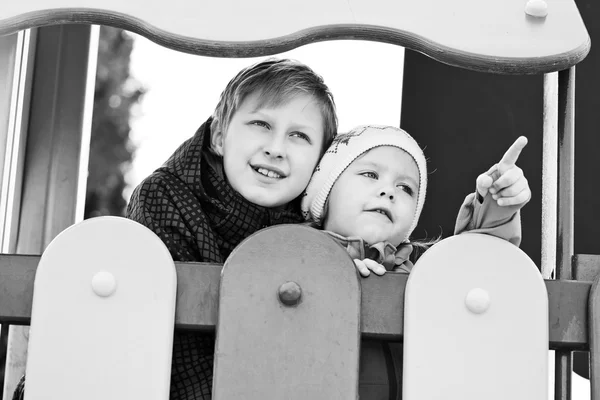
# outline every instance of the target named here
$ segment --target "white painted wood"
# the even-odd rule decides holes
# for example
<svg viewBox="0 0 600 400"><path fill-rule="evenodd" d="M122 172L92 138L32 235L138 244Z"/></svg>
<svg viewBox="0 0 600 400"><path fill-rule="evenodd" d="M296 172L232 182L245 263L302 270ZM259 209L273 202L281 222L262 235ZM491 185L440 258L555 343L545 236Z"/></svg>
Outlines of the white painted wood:
<svg viewBox="0 0 600 400"><path fill-rule="evenodd" d="M99 217L74 225L57 236L42 255L35 277L27 370L26 400L58 398L68 400L82 399L93 400L168 399L176 296L176 273L174 264L166 247L154 233L136 222L116 217Z"/></svg>
<svg viewBox="0 0 600 400"><path fill-rule="evenodd" d="M542 155L542 199L541 232L542 236L541 243L541 271L544 279L552 279L556 266L557 222L558 154L558 73L551 73L544 76L544 89L543 124L544 128Z"/></svg>
<svg viewBox="0 0 600 400"><path fill-rule="evenodd" d="M100 26L92 26L90 30L89 49L87 53L87 67L84 99L82 111L81 136L81 142L79 152L79 169L77 173L79 180L77 186L75 209L75 222L83 221L84 215L88 174L92 126L95 88L100 30Z"/></svg>
<svg viewBox="0 0 600 400"><path fill-rule="evenodd" d="M445 239L428 250L415 265L408 280L405 295L405 333L403 400L442 400L450 399L473 400L548 400L548 302L545 284L536 266L524 252L506 241L490 236L478 234L463 234ZM489 301L487 310L479 314L469 311L467 297L475 289L486 291Z"/></svg>
<svg viewBox="0 0 600 400"><path fill-rule="evenodd" d="M157 0L24 0L16 2L6 2L0 10L0 33L13 31L26 25L75 21L121 25L165 44L170 41L179 41L187 51L196 51L189 41L200 40L215 42L244 43L276 39L288 41L313 35L324 37L322 30L347 29L345 36L393 42L444 59L454 53L458 57L470 58L472 62L516 61L521 58L546 65L574 57L579 59L589 51L589 37L573 0L545 0L549 14L543 18L531 17L525 13L527 0L504 0L500 3L488 1L474 0L449 1L445 0L307 0L300 3L292 3L275 0L242 1L238 0L205 1L171 0L167 2Z"/></svg>

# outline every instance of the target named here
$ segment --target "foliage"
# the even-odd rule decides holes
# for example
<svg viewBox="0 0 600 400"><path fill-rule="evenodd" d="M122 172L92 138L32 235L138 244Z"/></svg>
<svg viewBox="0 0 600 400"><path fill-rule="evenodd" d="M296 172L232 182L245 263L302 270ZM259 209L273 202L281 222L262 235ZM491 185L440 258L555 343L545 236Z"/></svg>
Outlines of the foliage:
<svg viewBox="0 0 600 400"><path fill-rule="evenodd" d="M129 139L130 129L129 121L132 107L138 102L145 91L141 84L130 76L130 60L134 39L129 33L120 29L102 26L100 32L94 104L85 208L84 219L102 215L123 215L127 202L122 195L126 184L124 176L130 166L135 149Z"/></svg>

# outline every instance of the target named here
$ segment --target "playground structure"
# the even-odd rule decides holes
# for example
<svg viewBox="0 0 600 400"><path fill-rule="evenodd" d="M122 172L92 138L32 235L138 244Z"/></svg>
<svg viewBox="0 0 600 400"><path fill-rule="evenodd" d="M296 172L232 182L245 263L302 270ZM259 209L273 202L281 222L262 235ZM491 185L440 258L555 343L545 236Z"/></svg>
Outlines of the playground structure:
<svg viewBox="0 0 600 400"><path fill-rule="evenodd" d="M52 286L54 274L44 275L51 283L33 288L35 269L65 267L74 256L65 250L44 253L43 258L18 254L40 254L56 235L76 221L81 172L86 168L84 153L89 91L89 26L54 31L70 46L46 46L53 38L39 36L37 43L47 55L34 60L27 51L35 41L23 29L68 23L107 24L135 31L165 46L197 54L226 57L274 54L314 41L338 39L366 39L401 45L451 65L485 72L511 74L545 74L558 71L558 103L554 105L548 76L547 106L555 106L559 137L552 136L551 122L544 134L549 147L558 146L558 160L546 155L543 168L548 171L558 164L558 178L545 187L545 200L556 200L558 212L547 206L543 216L558 226L557 238L545 236L544 241L556 244L556 279L545 281L546 297L532 275L528 291L519 295L509 281L493 290L486 286L491 299L489 316L504 292L538 305L528 313L532 320L517 319L518 310L495 316L490 324L518 325L523 336L489 338L477 352L459 347L465 360L485 348L506 350L525 344L518 354L531 354L535 343L557 350L555 399L570 399L571 350L590 350L592 397L599 399L596 312L599 256L573 254L574 68L589 51L589 39L574 2L510 1L493 10L492 5L469 2L306 2L290 22L286 5L268 1L253 3L252 11L233 1L216 4L169 3L170 14L144 3L94 2L79 0L68 4L46 1L43 8L31 0L5 6L0 12L0 31L7 51L6 90L0 106L0 122L7 121L7 155L3 171L3 190L13 191L9 201L2 202L4 235L0 269L0 320L4 333L8 324L42 324L38 332L53 332L55 338L36 332L29 357L29 398L41 398L64 388L65 381L52 390L43 376L48 374L48 350L71 329L91 329L80 317L86 300L92 302L101 296L92 291L51 308L35 307L58 299L56 292L37 289ZM359 336L389 340L405 340L405 399L437 398L414 391L420 381L412 373L442 366L444 346L434 347L436 332L420 327L414 307L426 304L409 296L409 289L428 276L424 271L450 267L439 262L454 259L452 284L439 280L426 285L442 304L454 293L462 299L484 280L467 289L458 284L476 275L483 279L504 264L526 271L532 267L517 249L502 247L500 264L482 263L480 270L470 268L478 261L447 257L465 239L469 248L483 239L468 235L442 242L417 264L409 282L404 274L389 274L381 279L358 280L347 256L326 240L321 251L302 253L282 243L273 250L293 252L285 258L264 250L274 234L298 242L317 240L321 234L297 227L278 227L259 233L240 246L227 262L221 278L221 266L177 262L177 307L172 317L178 329L218 329L215 398L264 397L268 387L273 398L296 398L337 398L356 398ZM257 304L273 306L273 312L264 316L274 337L287 337L281 332L317 332L323 325L338 328L321 336L314 334L308 343L298 343L299 337L260 348L255 340L236 348L240 332L254 325L257 307L242 312L240 306L252 298L250 289L273 294ZM124 230L128 221L90 221L72 228L73 233L95 226L88 241L63 233L52 247L67 249L107 240L112 222ZM310 308L280 306L275 292L286 281L301 282L303 304L308 307L311 293L322 301ZM545 389L532 372L523 383L528 389L503 381L507 393L494 388L496 397L543 398ZM318 381L310 374L330 370L335 360L316 366L336 332L346 351L331 352L347 375L330 374ZM254 284L229 299L225 286L251 282L249 277L234 279L245 269L284 273L267 287L266 274L255 274ZM477 389L475 376L470 376L471 391L452 391L437 381L443 398L471 398L480 398L488 383ZM141 262L133 247L125 250L103 251L103 265L115 265L114 260L130 259L130 266ZM262 372L233 383L227 377L243 375L245 364L264 356ZM327 266L319 269L340 269L328 279L294 263L301 259L303 265ZM45 75L67 77L36 86L39 91L29 92L35 62L35 80ZM471 366L480 371L486 366L506 366L490 355ZM170 349L167 332L160 340L147 342L148 348ZM335 313L319 315L326 300L342 303ZM66 316L55 330L42 328L59 320L46 317L52 310ZM200 24L185 15L227 15L227 25L219 18L207 18ZM540 331L540 321L532 317L545 314L542 298L547 300L547 319ZM468 386L458 377L449 375L449 385ZM473 13L490 16L489 24L482 25ZM64 60L85 54L84 63L69 63ZM93 270L91 261L86 279L91 281L101 269ZM167 398L158 389L143 398ZM275 374L292 365L298 368L296 373ZM505 245L493 242L483 244L483 250ZM82 267L75 261L64 277ZM55 380L65 373L54 363ZM446 250L437 259L433 251L444 246ZM413 338L426 338L429 331L430 342L418 343ZM547 279L550 269L547 262L541 266ZM450 293L440 295L440 288L450 286ZM118 277L114 300L122 287ZM347 280L347 286L339 284L341 273ZM244 315L246 325L233 324ZM115 325L106 320L96 328ZM463 323L464 334L474 327ZM411 348L424 350L411 357ZM155 364L168 369L165 359ZM544 361L537 352L533 363ZM164 304L174 304L172 298L164 298ZM426 354L427 344L437 352ZM120 343L118 334L109 343ZM159 264L169 268L168 258ZM244 332L245 339L258 337ZM70 304L74 314L65 314ZM421 359L425 364L410 367ZM531 338L522 332L536 332ZM410 294L421 295L423 288ZM305 351L309 343L314 351Z"/></svg>

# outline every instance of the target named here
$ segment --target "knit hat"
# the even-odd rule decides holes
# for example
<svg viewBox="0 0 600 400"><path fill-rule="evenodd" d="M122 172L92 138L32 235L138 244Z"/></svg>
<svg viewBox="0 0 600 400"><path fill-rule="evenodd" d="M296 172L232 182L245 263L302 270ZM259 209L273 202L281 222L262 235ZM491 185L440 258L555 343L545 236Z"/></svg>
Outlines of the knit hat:
<svg viewBox="0 0 600 400"><path fill-rule="evenodd" d="M325 208L332 188L339 177L352 162L369 150L381 146L392 146L402 149L412 156L419 170L419 187L415 217L404 241L407 241L417 224L424 204L427 184L427 173L425 156L416 141L406 132L398 128L389 126L367 125L357 127L345 134L340 134L336 136L333 142L322 158L314 173L302 198L301 208L305 220L313 222L321 226L326 213Z"/></svg>

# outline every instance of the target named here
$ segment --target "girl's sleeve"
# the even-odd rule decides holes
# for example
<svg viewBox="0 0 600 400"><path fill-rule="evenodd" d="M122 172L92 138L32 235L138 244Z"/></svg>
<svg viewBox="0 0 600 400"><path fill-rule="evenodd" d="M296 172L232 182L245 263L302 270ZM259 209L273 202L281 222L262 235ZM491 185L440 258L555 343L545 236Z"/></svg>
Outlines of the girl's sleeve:
<svg viewBox="0 0 600 400"><path fill-rule="evenodd" d="M521 240L521 231L520 208L524 205L500 207L489 193L483 200L477 192L467 195L459 211L456 222L454 234L459 234L464 232L488 234L508 241L519 247Z"/></svg>

